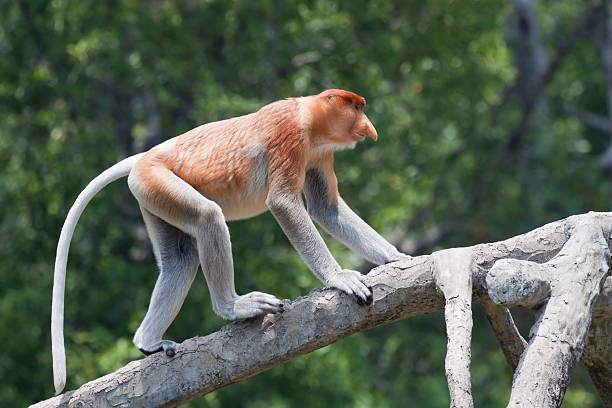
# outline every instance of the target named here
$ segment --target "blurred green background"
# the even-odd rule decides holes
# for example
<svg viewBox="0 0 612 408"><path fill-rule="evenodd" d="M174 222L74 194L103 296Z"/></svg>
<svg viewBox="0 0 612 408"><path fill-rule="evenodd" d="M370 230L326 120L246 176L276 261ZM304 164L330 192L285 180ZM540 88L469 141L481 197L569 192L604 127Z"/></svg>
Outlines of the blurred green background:
<svg viewBox="0 0 612 408"><path fill-rule="evenodd" d="M64 218L77 195L93 177L119 160L203 123L250 112L275 99L317 93L331 86L352 90L368 99L366 111L379 133L379 142L368 141L335 156L341 193L349 204L374 227L414 256L438 249L503 239L575 213L609 210L612 196L608 156L612 127L596 126L612 119L612 74L600 51L612 35L603 24L610 10L596 1L398 0L307 1L89 0L0 0L0 345L0 400L3 406L23 406L53 395L49 328L53 266L56 244ZM449 405L444 369L445 339L443 316L439 313L401 322L359 334L191 403L191 407L289 407L293 406L440 407ZM72 242L67 279L65 323L69 390L142 357L130 341L145 312L157 271L136 203L123 180L106 188L86 209ZM320 285L299 258L269 213L254 219L230 224L238 291L258 290L293 299ZM512 378L480 306L475 304L472 375L476 407L505 406ZM178 341L218 330L225 323L213 315L206 286L200 273L167 337ZM564 407L601 407L587 374L579 366L565 397ZM361 259L326 236L333 253L344 267L369 268ZM526 332L530 318L521 312L516 318Z"/></svg>

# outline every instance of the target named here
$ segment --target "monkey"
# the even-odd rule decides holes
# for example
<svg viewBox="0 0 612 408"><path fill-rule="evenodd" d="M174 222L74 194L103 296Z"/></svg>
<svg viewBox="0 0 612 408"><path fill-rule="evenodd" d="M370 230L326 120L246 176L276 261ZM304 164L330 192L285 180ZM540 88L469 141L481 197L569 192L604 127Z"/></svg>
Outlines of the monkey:
<svg viewBox="0 0 612 408"><path fill-rule="evenodd" d="M384 264L409 257L399 251L352 211L339 195L337 178L333 169L335 151L353 147L367 137L376 142L379 135L363 110L366 102L363 97L345 90L330 89L315 95L283 99L264 106L254 113L202 125L166 141L147 151L124 159L95 177L79 195L68 214L60 234L55 263L51 321L54 382L57 395L64 389L66 378L63 326L65 279L69 245L79 217L92 197L109 183L128 175L128 187L138 203L160 272L152 293L147 313L133 337L134 345L146 355L162 351L172 358L178 343L161 338L177 314L200 267L207 283L214 312L221 317L230 320L284 311L282 301L272 295L260 292L238 295L235 289L230 237L226 221L250 218L269 210L308 267L323 284L351 295L359 305L372 304L372 289L359 272L342 268L330 253L312 220L349 248L375 264Z"/></svg>

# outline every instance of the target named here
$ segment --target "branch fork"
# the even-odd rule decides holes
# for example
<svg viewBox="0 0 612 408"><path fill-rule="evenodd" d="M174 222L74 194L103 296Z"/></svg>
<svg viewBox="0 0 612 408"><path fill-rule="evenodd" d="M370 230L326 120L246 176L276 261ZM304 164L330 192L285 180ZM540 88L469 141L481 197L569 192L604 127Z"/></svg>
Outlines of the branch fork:
<svg viewBox="0 0 612 408"><path fill-rule="evenodd" d="M550 407L560 406L573 369L581 356L592 318L593 309L604 282L609 273L610 255L607 238L610 232L603 227L595 216L584 217L582 224L575 226L569 239L558 254L548 262L541 264L525 260L503 259L496 262L487 275L486 282L490 298L497 304L508 307L521 306L533 309L540 308L540 314L531 331L531 339L521 358L514 376L509 406Z"/></svg>

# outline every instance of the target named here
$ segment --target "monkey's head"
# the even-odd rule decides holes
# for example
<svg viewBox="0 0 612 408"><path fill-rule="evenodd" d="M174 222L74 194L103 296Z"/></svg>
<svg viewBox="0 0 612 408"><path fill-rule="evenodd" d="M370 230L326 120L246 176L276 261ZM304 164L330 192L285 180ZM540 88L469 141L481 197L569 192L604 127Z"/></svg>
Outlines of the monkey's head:
<svg viewBox="0 0 612 408"><path fill-rule="evenodd" d="M313 109L314 107L313 116L314 121L313 128L319 137L323 137L327 143L331 143L338 148L354 147L356 143L361 141L368 137L376 141L377 139L377 131L363 111L366 102L364 98L358 95L348 91L336 89L329 89L317 95L311 96L314 100Z"/></svg>

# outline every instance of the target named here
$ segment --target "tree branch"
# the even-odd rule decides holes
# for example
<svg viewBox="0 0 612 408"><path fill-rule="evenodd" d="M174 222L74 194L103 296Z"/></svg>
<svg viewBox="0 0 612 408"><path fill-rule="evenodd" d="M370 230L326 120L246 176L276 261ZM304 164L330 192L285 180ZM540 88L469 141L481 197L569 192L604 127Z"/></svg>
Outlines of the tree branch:
<svg viewBox="0 0 612 408"><path fill-rule="evenodd" d="M172 359L160 353L132 362L113 373L85 384L78 389L36 404L34 407L79 406L104 407L142 406L153 407L178 405L220 388L230 385L357 332L399 320L441 310L445 303L437 288L434 275L439 276L440 269L430 256L422 256L374 268L367 276L368 283L373 287L374 303L367 307L359 306L348 296L333 289L316 289L306 296L286 302L285 313L278 315L269 315L229 324L216 333L183 341ZM472 294L474 301L488 300L486 278L496 261L507 258L543 263L550 261L552 265L564 256L569 261L581 259L584 267L591 266L592 252L561 251L563 247L583 223L598 223L601 237L609 237L612 230L612 213L589 213L554 222L522 235L494 243L476 245L463 250L472 254L469 269L473 283ZM601 314L609 317L612 300L600 298L592 315L596 318ZM599 286L590 285L589 304L591 308L599 292ZM598 360L612 366L612 353L609 348ZM566 349L566 343L547 344L552 350ZM601 239L593 230L592 235L582 236L600 244ZM567 277L563 269L559 268L560 277L573 282L577 279ZM465 284L465 276L457 274L458 284ZM554 314L555 319L565 321L567 315ZM579 343L572 343L573 347L583 349Z"/></svg>
<svg viewBox="0 0 612 408"><path fill-rule="evenodd" d="M582 225L576 226L570 238L558 255L548 262L541 264L526 260L506 259L498 261L488 273L486 281L491 299L497 304L535 308L545 305L538 320L532 329L533 336L521 358L520 369L515 372L509 406L556 407L560 406L573 369L580 358L591 321L593 306L599 295L601 287L610 269L610 251L608 245L610 228L603 228L597 217L584 217Z"/></svg>
<svg viewBox="0 0 612 408"><path fill-rule="evenodd" d="M512 88L516 89L521 99L521 118L518 125L510 132L510 137L506 144L506 150L516 150L521 143L524 134L530 122L534 110L544 88L552 79L563 61L587 27L592 24L595 17L602 8L602 0L589 0L582 14L579 18L568 36L560 43L550 61L548 62L544 49L539 42L538 32L539 28L537 18L535 14L535 4L530 0L513 0L519 22L518 29L521 48L521 53L517 56L519 73Z"/></svg>
<svg viewBox="0 0 612 408"><path fill-rule="evenodd" d="M600 166L605 171L612 172L612 0L606 0L607 6L604 13L599 13L593 27L593 41L598 52L602 69L606 82L607 121L607 129L601 129L608 134L608 146L600 158Z"/></svg>
<svg viewBox="0 0 612 408"><path fill-rule="evenodd" d="M491 325L504 354L506 361L513 372L516 370L521 356L527 346L527 342L523 338L515 325L511 314L508 308L497 305L489 301L483 301L483 305L487 319Z"/></svg>
<svg viewBox="0 0 612 408"><path fill-rule="evenodd" d="M565 111L572 116L578 119L586 125L594 129L607 133L612 132L612 122L606 117L590 111L580 109L574 106L566 105L564 108Z"/></svg>
<svg viewBox="0 0 612 408"><path fill-rule="evenodd" d="M612 408L612 367L610 355L612 348L612 276L608 276L598 300L597 307L593 315L593 319L582 358L582 361L586 367L593 382L599 393L604 408Z"/></svg>
<svg viewBox="0 0 612 408"><path fill-rule="evenodd" d="M447 380L451 399L451 408L458 407L470 408L474 406L472 397L470 367L471 363L471 341L473 324L471 307L472 301L472 250L468 248L455 248L435 252L431 256L433 263L433 276L438 287L443 293L446 300L445 313L448 340L445 364Z"/></svg>

